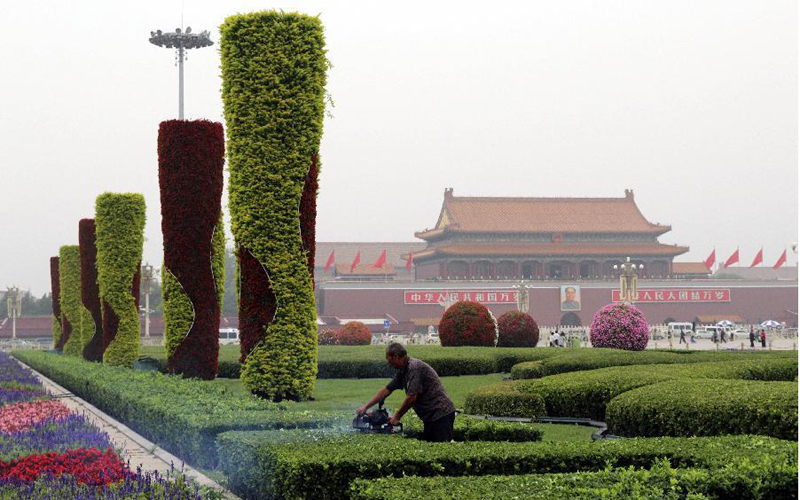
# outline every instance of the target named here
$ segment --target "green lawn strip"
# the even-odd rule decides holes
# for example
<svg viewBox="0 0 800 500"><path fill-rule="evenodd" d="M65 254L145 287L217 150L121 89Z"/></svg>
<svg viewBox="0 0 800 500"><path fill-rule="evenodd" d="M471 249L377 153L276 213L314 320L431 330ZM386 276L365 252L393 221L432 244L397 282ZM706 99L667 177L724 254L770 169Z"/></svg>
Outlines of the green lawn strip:
<svg viewBox="0 0 800 500"><path fill-rule="evenodd" d="M422 477L414 476L398 478L390 477L368 480L359 479L353 482L351 496L352 500L414 500L422 498L426 500L501 500L516 499L539 500L585 500L608 499L667 500L699 499L766 498L780 500L796 499L797 483L795 466L766 458L755 464L730 463L710 469L674 469L667 460L658 461L648 470L629 468L610 468L597 472L582 472L559 474L498 475L463 477Z"/></svg>
<svg viewBox="0 0 800 500"><path fill-rule="evenodd" d="M395 436L369 435L313 436L297 438L308 431L230 432L221 434L217 441L220 465L232 490L247 497L286 499L346 499L352 480L407 476L466 476L577 472L602 470L607 467L651 467L658 459L667 458L673 467L692 467L707 468L722 467L733 459L739 462L759 462L766 457L797 468L797 443L766 437L742 436L706 438L653 438L598 442L533 443L480 442L430 443Z"/></svg>
<svg viewBox="0 0 800 500"><path fill-rule="evenodd" d="M607 407L606 418L611 433L623 436L705 436L725 434L762 434L789 440L797 441L798 407L798 387L796 382L768 382L758 381L685 379L650 385L626 392L612 399Z"/></svg>

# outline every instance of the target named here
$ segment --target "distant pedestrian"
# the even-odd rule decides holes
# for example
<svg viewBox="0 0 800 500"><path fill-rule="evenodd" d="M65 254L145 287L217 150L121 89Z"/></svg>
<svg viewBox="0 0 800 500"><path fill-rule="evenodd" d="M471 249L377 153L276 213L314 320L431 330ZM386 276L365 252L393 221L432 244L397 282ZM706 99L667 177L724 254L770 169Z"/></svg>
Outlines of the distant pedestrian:
<svg viewBox="0 0 800 500"><path fill-rule="evenodd" d="M727 343L725 330L723 329L724 330L720 330L720 334L721 342L726 343Z"/></svg>
<svg viewBox="0 0 800 500"><path fill-rule="evenodd" d="M559 339L558 340L558 346L561 347L565 347L566 341L566 335L560 335Z"/></svg>
<svg viewBox="0 0 800 500"><path fill-rule="evenodd" d="M766 337L767 339L766 332L763 328L760 333L760 337L762 346L762 348L766 348L767 347L766 342Z"/></svg>
<svg viewBox="0 0 800 500"><path fill-rule="evenodd" d="M690 339L692 343L696 343L696 334L695 329L693 324L693 326L690 335Z"/></svg>
<svg viewBox="0 0 800 500"><path fill-rule="evenodd" d="M752 327L751 325L749 334L750 346L752 348L756 347L755 346L754 341L755 343L755 334L753 326Z"/></svg>

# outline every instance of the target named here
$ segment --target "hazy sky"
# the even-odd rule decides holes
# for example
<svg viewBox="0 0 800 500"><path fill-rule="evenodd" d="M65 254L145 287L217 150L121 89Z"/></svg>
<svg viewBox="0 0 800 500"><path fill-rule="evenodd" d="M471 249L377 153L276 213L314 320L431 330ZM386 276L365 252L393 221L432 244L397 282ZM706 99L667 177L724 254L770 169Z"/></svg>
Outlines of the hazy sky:
<svg viewBox="0 0 800 500"><path fill-rule="evenodd" d="M220 23L230 14L274 8L322 16L331 68L327 86L335 104L324 130L317 235L319 241L412 241L414 232L435 224L445 187L454 187L456 195L509 196L621 197L631 187L645 218L674 227L660 241L692 247L680 260L704 260L715 245L722 260L740 246L744 266L763 243L768 266L798 235L798 6L794 0L645 1L427 2L328 1L320 2L184 1L184 26L211 30L214 47L192 52L186 65L186 117L223 121L218 46ZM160 267L162 259L156 142L159 121L177 117L177 75L174 52L148 44L150 30L171 31L181 24L181 0L145 0L136 2L3 0L0 5L3 40L0 50L0 184L4 216L0 257L0 288L13 283L39 294L49 290L49 259L62 244L77 244L78 219L93 216L95 197L103 191L143 192L148 204L144 259Z"/></svg>

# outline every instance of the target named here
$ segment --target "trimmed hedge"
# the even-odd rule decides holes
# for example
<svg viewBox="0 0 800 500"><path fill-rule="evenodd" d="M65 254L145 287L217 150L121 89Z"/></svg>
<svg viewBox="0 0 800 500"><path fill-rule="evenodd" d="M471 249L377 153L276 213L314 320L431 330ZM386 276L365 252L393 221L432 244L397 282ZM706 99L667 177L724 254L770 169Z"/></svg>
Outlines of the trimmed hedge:
<svg viewBox="0 0 800 500"><path fill-rule="evenodd" d="M496 339L496 325L488 309L481 303L469 301L459 301L448 308L440 320L439 330L441 345L450 347L455 346L478 346L491 347L495 345Z"/></svg>
<svg viewBox="0 0 800 500"><path fill-rule="evenodd" d="M536 347L539 340L539 328L532 316L528 314L517 311L510 311L500 316L498 320L498 347Z"/></svg>
<svg viewBox="0 0 800 500"><path fill-rule="evenodd" d="M16 351L12 354L35 370L124 423L154 442L192 464L207 468L215 467L217 459L214 442L219 433L234 430L258 430L282 428L310 428L349 424L352 413L301 411L288 411L284 405L267 402L257 398L231 394L224 388L203 381L86 362L79 359L33 351Z"/></svg>
<svg viewBox="0 0 800 500"><path fill-rule="evenodd" d="M301 216L298 212L313 159L318 152L322 132L327 64L322 25L318 18L292 13L268 11L228 17L222 25L220 44L224 113L228 125L229 185L232 231L242 251L250 253L265 271L279 307L262 338L245 355L242 372L242 383L253 393L269 399L306 399L311 396L317 371L316 317L312 276L309 269L309 249L304 248ZM242 272L242 290L248 276ZM311 236L306 223L306 240Z"/></svg>
<svg viewBox="0 0 800 500"><path fill-rule="evenodd" d="M84 359L96 362L102 362L103 350L102 313L99 295L99 287L97 282L96 247L96 229L94 219L80 219L79 224L79 242L81 277L81 302L88 312L87 324L83 327L84 335L89 337L82 351Z"/></svg>
<svg viewBox="0 0 800 500"><path fill-rule="evenodd" d="M61 323L62 317L60 301L60 286L59 263L59 257L53 255L50 259L51 292L53 313L52 320L53 344L53 349L59 349L64 345L61 343L62 331Z"/></svg>
<svg viewBox="0 0 800 500"><path fill-rule="evenodd" d="M470 414L480 415L537 418L547 414L544 399L538 394L525 391L522 386L522 382L515 381L510 383L493 384L471 391L467 396L465 403L465 411Z"/></svg>
<svg viewBox="0 0 800 500"><path fill-rule="evenodd" d="M165 340L168 353L168 370L188 378L214 379L217 374L218 366L220 311L220 291L224 283L224 265L219 269L219 245L224 250L224 230L221 226L221 199L223 186L224 144L224 132L221 124L204 120L168 120L160 123L158 137L159 179L161 202L165 285L164 298Z"/></svg>
<svg viewBox="0 0 800 500"><path fill-rule="evenodd" d="M483 441L529 442L542 440L543 431L529 424L478 419L469 417L459 416L454 420L453 442ZM402 419L404 436L410 438L421 439L423 434L424 426L421 420L413 415L407 415Z"/></svg>
<svg viewBox="0 0 800 500"><path fill-rule="evenodd" d="M680 380L651 385L627 392L611 400L606 411L608 425L611 433L624 436L709 436L725 434L759 434L797 441L798 409L798 387L796 382L774 382L731 380Z"/></svg>
<svg viewBox="0 0 800 500"><path fill-rule="evenodd" d="M107 193L98 196L96 200L96 213L97 259L98 281L103 311L103 362L107 364L131 367L139 355L140 329L138 312L140 267L144 237L143 233L145 222L145 203L143 195L130 193Z"/></svg>
<svg viewBox="0 0 800 500"><path fill-rule="evenodd" d="M650 364L679 364L718 361L736 360L786 358L794 358L798 355L796 351L763 351L750 352L700 351L674 351L660 350L630 351L614 349L574 349L558 351L555 355L534 363L530 362L514 366L511 371L512 378L519 379L538 378L555 374L617 366L641 365Z"/></svg>
<svg viewBox="0 0 800 500"><path fill-rule="evenodd" d="M88 313L81 303L81 265L78 245L65 245L60 247L59 262L60 299L62 314L62 329L64 340L62 347L64 354L75 356L81 356L83 348L83 324L85 319L88 324Z"/></svg>
<svg viewBox="0 0 800 500"><path fill-rule="evenodd" d="M650 470L637 470L633 468L608 468L599 472L583 472L560 474L535 474L508 476L449 477L445 476L425 477L382 478L371 480L357 480L353 482L351 496L355 500L416 500L422 498L429 500L500 500L515 499L542 500L589 500L619 498L643 500L716 499L746 498L795 499L797 483L795 466L766 456L755 463L730 463L707 469L698 468L674 469L667 460L657 461Z"/></svg>
<svg viewBox="0 0 800 500"><path fill-rule="evenodd" d="M366 325L357 321L351 321L340 327L335 334L335 341L337 345L345 345L349 346L362 345L370 345L372 340L372 333Z"/></svg>
<svg viewBox="0 0 800 500"><path fill-rule="evenodd" d="M377 435L349 435L338 437L320 437L282 442L285 432L259 433L231 432L221 434L217 440L220 467L227 477L229 487L235 492L248 498L287 499L347 499L353 480L407 476L477 476L499 474L511 475L602 470L607 467L649 467L665 458L675 467L722 468L734 457L738 462L782 464L782 484L793 479L784 471L797 465L797 443L766 437L741 436L706 438L658 438L595 442L542 443L472 442L434 443L407 440L397 436Z"/></svg>

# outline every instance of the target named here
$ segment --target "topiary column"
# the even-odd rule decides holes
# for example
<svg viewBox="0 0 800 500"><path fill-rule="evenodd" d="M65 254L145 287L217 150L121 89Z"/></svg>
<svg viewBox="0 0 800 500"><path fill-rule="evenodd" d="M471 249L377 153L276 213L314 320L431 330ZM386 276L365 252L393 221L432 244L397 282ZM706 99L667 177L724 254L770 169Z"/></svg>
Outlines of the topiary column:
<svg viewBox="0 0 800 500"><path fill-rule="evenodd" d="M143 195L130 193L104 193L96 198L96 235L98 280L103 317L103 363L131 367L139 355L140 331L138 311L140 280L140 267L144 237L143 232L145 221L145 203Z"/></svg>
<svg viewBox="0 0 800 500"><path fill-rule="evenodd" d="M81 267L81 302L89 314L83 327L83 334L86 339L82 353L84 359L96 362L102 362L103 348L102 314L97 279L97 270L96 229L94 219L81 219L79 223L79 244Z"/></svg>
<svg viewBox="0 0 800 500"><path fill-rule="evenodd" d="M81 356L83 348L83 323L88 321L88 313L81 303L81 271L79 245L65 245L60 248L59 257L59 282L62 317L62 335L63 339L62 348L65 355Z"/></svg>
<svg viewBox="0 0 800 500"><path fill-rule="evenodd" d="M158 144L162 223L164 241L163 290L166 346L169 371L193 378L214 379L218 370L219 334L220 314L224 292L224 262L225 242L221 208L224 156L224 132L221 124L203 120L197 121L170 120L160 123Z"/></svg>
<svg viewBox="0 0 800 500"><path fill-rule="evenodd" d="M60 303L59 257L55 256L50 258L51 290L53 317L52 316L53 349L60 349L64 346L61 342L62 336L62 319Z"/></svg>
<svg viewBox="0 0 800 500"><path fill-rule="evenodd" d="M222 63L223 99L228 135L230 208L240 265L240 329L245 337L251 327L253 338L242 339L243 359L242 382L252 392L270 400L310 398L317 370L315 311L312 275L308 260L313 257L313 214L308 214L316 191L315 166L322 130L327 62L325 56L323 30L320 19L298 14L269 11L229 17L222 25L220 46Z"/></svg>

